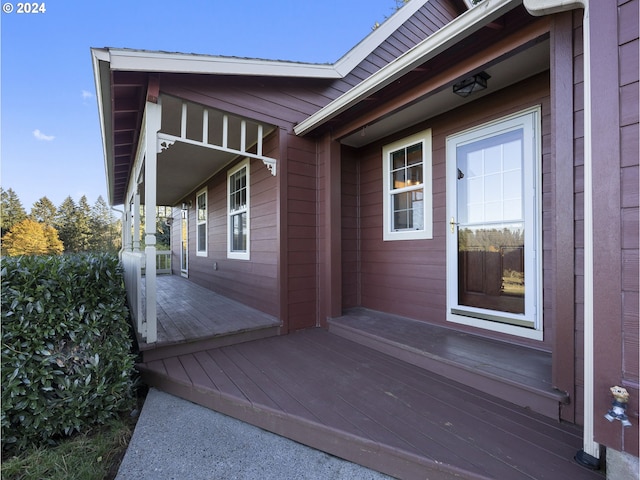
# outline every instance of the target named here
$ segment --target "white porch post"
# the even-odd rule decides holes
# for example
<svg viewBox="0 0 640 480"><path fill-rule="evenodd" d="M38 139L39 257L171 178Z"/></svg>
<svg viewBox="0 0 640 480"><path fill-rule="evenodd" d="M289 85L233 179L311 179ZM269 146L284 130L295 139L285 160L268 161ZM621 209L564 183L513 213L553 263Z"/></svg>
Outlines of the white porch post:
<svg viewBox="0 0 640 480"><path fill-rule="evenodd" d="M129 234L133 236L133 250L137 252L140 251L140 195L138 191L134 194L133 213L133 232Z"/></svg>
<svg viewBox="0 0 640 480"><path fill-rule="evenodd" d="M122 251L130 251L132 247L131 234L131 204L127 201L125 205L124 211L122 219Z"/></svg>
<svg viewBox="0 0 640 480"><path fill-rule="evenodd" d="M147 322L146 343L153 343L157 341L157 316L156 293L157 284L156 279L156 201L157 179L157 135L161 126L161 104L147 101L145 113L145 158L144 167L145 189L145 247L146 263L145 267L146 303L146 318Z"/></svg>

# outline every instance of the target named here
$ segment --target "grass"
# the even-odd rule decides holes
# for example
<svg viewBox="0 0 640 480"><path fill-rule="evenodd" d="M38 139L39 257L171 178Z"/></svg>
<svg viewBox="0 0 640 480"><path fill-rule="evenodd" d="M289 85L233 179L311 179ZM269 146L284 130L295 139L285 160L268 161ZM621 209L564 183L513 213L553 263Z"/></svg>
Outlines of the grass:
<svg viewBox="0 0 640 480"><path fill-rule="evenodd" d="M1 469L1 479L6 480L109 480L115 478L121 459L125 452L136 422L128 417L124 416L105 425L83 434L79 434L65 440L55 447L43 447L33 448L23 452L17 456L3 459Z"/></svg>

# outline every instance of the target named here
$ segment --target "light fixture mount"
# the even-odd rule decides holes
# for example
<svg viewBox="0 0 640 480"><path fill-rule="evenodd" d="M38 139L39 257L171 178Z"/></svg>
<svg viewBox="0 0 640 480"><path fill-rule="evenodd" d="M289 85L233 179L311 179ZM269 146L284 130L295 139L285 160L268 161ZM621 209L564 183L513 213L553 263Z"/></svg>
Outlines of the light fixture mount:
<svg viewBox="0 0 640 480"><path fill-rule="evenodd" d="M484 71L482 71L457 83L453 85L453 93L454 93L462 97L467 97L473 93L487 88L487 80L492 77Z"/></svg>

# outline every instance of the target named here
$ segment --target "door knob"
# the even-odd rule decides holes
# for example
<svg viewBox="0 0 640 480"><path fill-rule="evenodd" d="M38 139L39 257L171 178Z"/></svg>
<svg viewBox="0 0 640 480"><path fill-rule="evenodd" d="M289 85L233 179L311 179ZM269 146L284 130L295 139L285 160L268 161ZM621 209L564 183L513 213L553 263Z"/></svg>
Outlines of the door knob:
<svg viewBox="0 0 640 480"><path fill-rule="evenodd" d="M450 229L451 233L455 233L455 226L459 224L455 222L455 218L453 217L451 217L450 222Z"/></svg>

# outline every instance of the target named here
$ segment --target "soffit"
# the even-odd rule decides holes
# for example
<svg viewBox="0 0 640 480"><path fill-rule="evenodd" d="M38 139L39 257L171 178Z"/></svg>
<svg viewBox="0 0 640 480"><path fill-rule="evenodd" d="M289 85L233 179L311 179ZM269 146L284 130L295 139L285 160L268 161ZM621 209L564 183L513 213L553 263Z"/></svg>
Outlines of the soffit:
<svg viewBox="0 0 640 480"><path fill-rule="evenodd" d="M452 92L452 84L450 83L439 88L419 100L374 122L368 123L340 139L341 143L354 147L360 147L451 110L455 109L549 69L550 61L549 40L544 40L505 58L499 60L483 69L492 77L488 80L488 89L476 93L466 98L459 97Z"/></svg>

